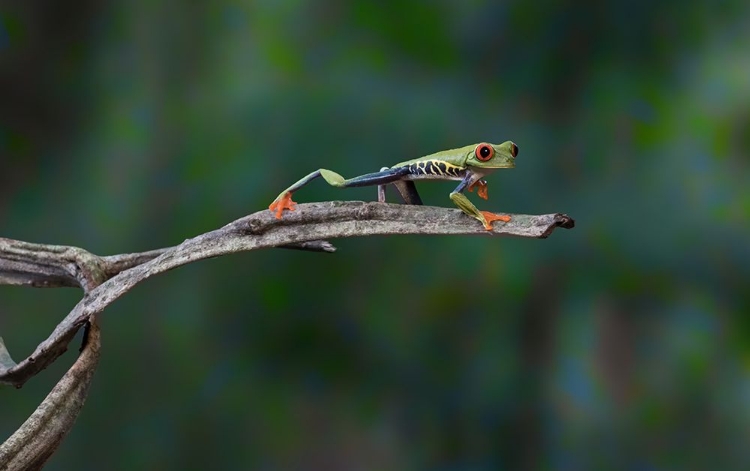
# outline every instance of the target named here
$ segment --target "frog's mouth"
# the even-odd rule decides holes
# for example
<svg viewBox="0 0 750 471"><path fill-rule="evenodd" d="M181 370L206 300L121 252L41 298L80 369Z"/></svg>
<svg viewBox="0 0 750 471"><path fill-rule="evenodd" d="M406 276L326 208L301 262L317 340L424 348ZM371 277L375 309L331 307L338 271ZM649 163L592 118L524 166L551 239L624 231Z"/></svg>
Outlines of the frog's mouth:
<svg viewBox="0 0 750 471"><path fill-rule="evenodd" d="M506 162L494 164L492 165L483 166L482 168L488 170L492 170L506 168L515 168L515 162L513 161L506 161Z"/></svg>

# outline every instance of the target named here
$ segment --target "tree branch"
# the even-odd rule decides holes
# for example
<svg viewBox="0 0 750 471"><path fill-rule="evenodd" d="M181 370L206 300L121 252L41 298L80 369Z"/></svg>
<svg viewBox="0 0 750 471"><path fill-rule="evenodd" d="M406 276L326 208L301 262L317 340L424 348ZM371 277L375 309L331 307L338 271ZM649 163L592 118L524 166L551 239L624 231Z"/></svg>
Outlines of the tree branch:
<svg viewBox="0 0 750 471"><path fill-rule="evenodd" d="M80 356L69 370L21 427L0 446L0 468L4 470L40 469L57 448L74 423L84 403L99 357L101 337L96 317L111 303L145 279L187 263L231 253L273 247L332 252L336 249L323 239L384 234L426 234L505 235L546 239L556 227L573 228L574 220L560 213L537 216L513 215L511 222L497 225L493 231L487 231L478 223L457 210L432 207L353 202L330 202L298 205L298 210L276 220L270 211L261 211L235 221L217 230L203 234L174 247L139 253L100 257L79 248L31 243L0 238L0 283L41 287L80 286L84 291L84 297L32 354L16 365L0 337L0 382L19 387L58 358L81 326L88 326Z"/></svg>
<svg viewBox="0 0 750 471"><path fill-rule="evenodd" d="M39 406L15 433L0 445L0 469L7 471L24 471L41 469L45 463L52 455L72 427L84 404L100 355L100 331L95 319L92 319L85 344L79 357Z"/></svg>
<svg viewBox="0 0 750 471"><path fill-rule="evenodd" d="M0 237L0 285L22 285L40 288L65 287L81 287L86 291L123 271L152 260L171 248L171 247L142 252L100 257L77 247L47 245L9 239ZM335 247L327 241L318 240L286 245L281 248L323 252L335 252Z"/></svg>
<svg viewBox="0 0 750 471"><path fill-rule="evenodd" d="M42 271L43 286L51 286L54 279L62 286L69 286L73 279L83 287L89 286L85 268L94 266L107 275L132 266L89 291L46 340L41 343L30 356L9 368L0 367L0 382L20 387L62 354L79 328L138 283L153 276L191 262L237 252L307 243L333 238L393 234L424 234L501 236L513 236L531 238L547 238L556 227L572 228L575 221L563 214L531 215L513 215L509 223L495 225L493 231L487 231L476 221L458 210L437 207L354 202L324 202L299 205L297 211L286 213L282 219L276 219L270 211L264 210L239 219L221 228L190 239L175 247L143 253L101 258L77 248L24 243L19 250L17 241L0 239L0 282L19 280L19 273L27 275L35 270Z"/></svg>
<svg viewBox="0 0 750 471"><path fill-rule="evenodd" d="M104 281L105 276L102 259L82 249L75 247L39 244L0 238L0 284L26 285L42 287L81 286L85 291Z"/></svg>

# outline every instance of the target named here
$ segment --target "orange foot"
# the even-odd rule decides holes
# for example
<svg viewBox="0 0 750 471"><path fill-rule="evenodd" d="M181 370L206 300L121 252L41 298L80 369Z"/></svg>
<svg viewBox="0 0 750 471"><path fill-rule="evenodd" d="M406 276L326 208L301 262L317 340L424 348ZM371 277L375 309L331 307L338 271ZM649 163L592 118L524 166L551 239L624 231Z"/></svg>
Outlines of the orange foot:
<svg viewBox="0 0 750 471"><path fill-rule="evenodd" d="M292 211L296 209L296 203L292 200L291 196L291 192L286 192L280 197L273 201L269 206L269 210L277 212L275 215L277 219L281 218L284 210L286 209Z"/></svg>
<svg viewBox="0 0 750 471"><path fill-rule="evenodd" d="M488 200L488 190L486 181L482 179L478 180L468 187L468 191L473 192L475 187L479 187L477 193L479 197L485 200Z"/></svg>
<svg viewBox="0 0 750 471"><path fill-rule="evenodd" d="M492 230L492 222L499 220L508 223L511 219L511 217L506 215L499 215L486 211L479 211L485 217L485 221L484 226L486 230Z"/></svg>

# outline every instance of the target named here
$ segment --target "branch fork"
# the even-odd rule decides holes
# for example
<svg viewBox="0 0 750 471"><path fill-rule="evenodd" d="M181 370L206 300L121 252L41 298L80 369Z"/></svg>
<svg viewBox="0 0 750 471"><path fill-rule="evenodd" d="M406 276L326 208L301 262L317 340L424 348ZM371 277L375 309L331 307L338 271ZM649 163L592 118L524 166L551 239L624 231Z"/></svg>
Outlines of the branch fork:
<svg viewBox="0 0 750 471"><path fill-rule="evenodd" d="M26 358L15 364L0 337L0 383L18 388L53 362L66 351L68 344L81 327L87 327L87 334L78 359L32 415L0 448L0 470L40 469L72 426L84 402L99 357L100 333L95 319L106 307L139 283L151 277L188 263L232 253L273 247L328 252L336 250L326 239L378 235L439 235L511 236L529 238L548 238L557 227L569 229L574 227L574 220L563 214L528 215L512 214L510 222L494 224L493 230L487 230L475 220L457 209L426 206L337 201L331 202L299 204L294 211L287 212L278 220L271 211L264 210L236 220L222 227L187 240L177 246L138 253L109 256L97 256L81 248L40 244L0 238L0 284L40 287L81 287L85 293L83 298L44 341Z"/></svg>

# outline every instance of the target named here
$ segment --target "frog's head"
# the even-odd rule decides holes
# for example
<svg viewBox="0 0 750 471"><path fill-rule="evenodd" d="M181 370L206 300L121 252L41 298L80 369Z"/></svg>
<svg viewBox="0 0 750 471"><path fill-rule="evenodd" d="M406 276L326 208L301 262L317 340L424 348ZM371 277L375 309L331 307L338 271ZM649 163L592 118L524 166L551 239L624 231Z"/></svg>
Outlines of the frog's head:
<svg viewBox="0 0 750 471"><path fill-rule="evenodd" d="M510 168L515 168L515 158L518 153L518 148L516 144L511 141L507 141L500 144L480 143L473 147L468 154L466 164L471 167L487 169Z"/></svg>

